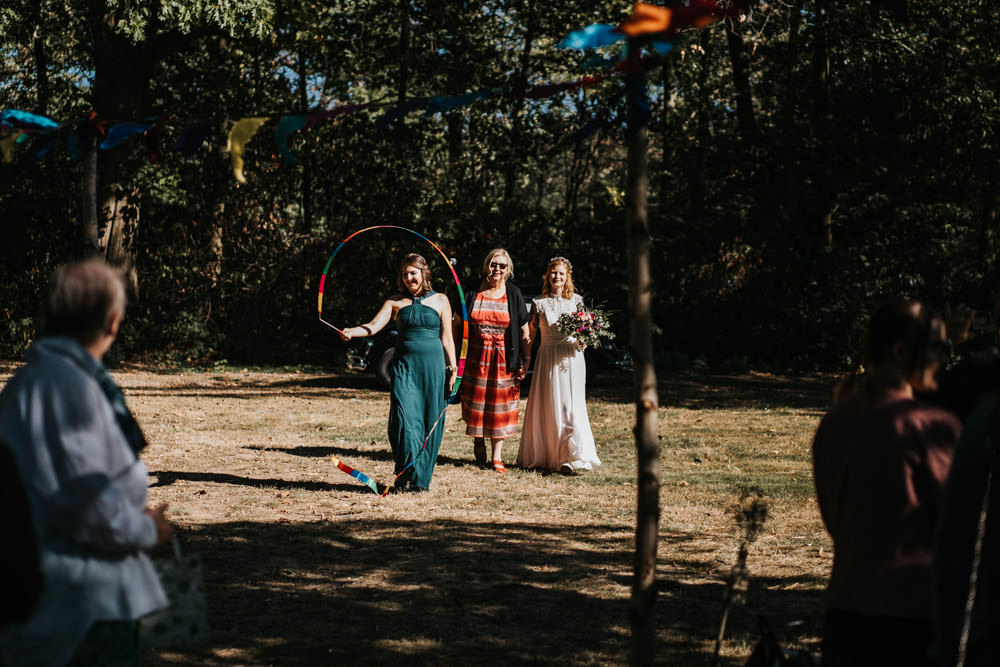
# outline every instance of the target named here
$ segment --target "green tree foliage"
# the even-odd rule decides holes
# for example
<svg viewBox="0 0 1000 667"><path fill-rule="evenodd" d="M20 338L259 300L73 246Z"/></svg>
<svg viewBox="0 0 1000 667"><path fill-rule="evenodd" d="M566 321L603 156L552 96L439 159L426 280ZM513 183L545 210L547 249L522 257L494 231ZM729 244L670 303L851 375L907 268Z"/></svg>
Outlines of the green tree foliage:
<svg viewBox="0 0 1000 667"><path fill-rule="evenodd" d="M495 245L509 247L524 291L536 292L548 256L570 256L585 297L622 312L617 325L626 327L625 170L626 99L620 73L595 86L534 100L518 94L529 86L578 80L592 55L613 56L617 46L594 54L556 48L566 33L594 22L619 23L631 12L631 2L492 0L477 3L406 0L186 2L22 1L0 7L0 106L41 112L70 125L91 108L111 119L175 118L161 137L158 164L150 164L142 137L100 153L103 201L129 201L137 296L131 307L122 354L260 361L332 361L344 350L315 316L319 272L337 243L356 229L376 225L402 225L430 237L454 258L465 283L477 283L482 256ZM851 364L868 306L883 294L907 293L940 308L949 299L986 306L996 280L998 27L990 4L975 0L956 9L909 2L795 2L758 2L742 20L678 33L674 50L645 72L653 113L650 123L650 192L657 340L663 366L836 367ZM36 163L22 144L13 164L1 164L0 215L4 228L2 300L7 318L0 354L15 355L29 340L37 294L52 266L82 253L85 161L68 158L64 132L48 157ZM448 272L431 248L409 234L386 231L361 235L336 259L323 307L341 323L366 317L394 287L392 278L402 254L417 250L433 261L442 287ZM270 138L281 115L362 103L381 104L296 133L289 144L298 164L286 164ZM448 112L408 114L379 129L375 121L399 100L459 95L488 88L498 93ZM270 117L245 152L247 184L237 186L222 148L231 123L247 115ZM216 121L210 140L192 159L184 159L171 145L183 126L200 118ZM580 138L574 134L591 122L599 131Z"/></svg>

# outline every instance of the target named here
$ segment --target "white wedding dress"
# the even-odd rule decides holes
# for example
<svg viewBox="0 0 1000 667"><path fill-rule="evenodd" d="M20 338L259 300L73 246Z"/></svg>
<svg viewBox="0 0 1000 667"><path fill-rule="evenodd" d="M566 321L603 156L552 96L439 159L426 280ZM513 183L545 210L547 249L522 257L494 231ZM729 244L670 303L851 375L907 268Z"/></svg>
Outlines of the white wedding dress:
<svg viewBox="0 0 1000 667"><path fill-rule="evenodd" d="M583 352L577 349L575 341L560 333L556 325L560 315L580 309L583 300L575 293L569 300L558 297L540 297L532 300L533 318L537 317L538 334L540 338L527 404L521 440L516 462L518 466L556 471L566 464L574 470L591 470L600 464L588 416L585 396L586 370Z"/></svg>

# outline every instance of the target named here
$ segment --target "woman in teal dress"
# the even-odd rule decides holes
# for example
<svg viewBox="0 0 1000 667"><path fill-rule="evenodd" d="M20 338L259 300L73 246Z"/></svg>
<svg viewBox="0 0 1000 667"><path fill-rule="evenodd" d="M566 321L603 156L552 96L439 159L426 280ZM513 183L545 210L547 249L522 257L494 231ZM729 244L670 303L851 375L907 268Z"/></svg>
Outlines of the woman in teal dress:
<svg viewBox="0 0 1000 667"><path fill-rule="evenodd" d="M341 336L343 340L374 335L395 318L398 335L395 348L388 429L388 434L395 462L395 475L414 463L396 482L395 490L426 491L429 487L443 432L443 412L450 388L455 382L457 367L452 328L452 311L447 296L433 291L428 263L421 255L411 253L404 258L400 268L399 284L403 291L387 300L369 323L343 329ZM440 415L442 420L437 426L424 447L425 439Z"/></svg>

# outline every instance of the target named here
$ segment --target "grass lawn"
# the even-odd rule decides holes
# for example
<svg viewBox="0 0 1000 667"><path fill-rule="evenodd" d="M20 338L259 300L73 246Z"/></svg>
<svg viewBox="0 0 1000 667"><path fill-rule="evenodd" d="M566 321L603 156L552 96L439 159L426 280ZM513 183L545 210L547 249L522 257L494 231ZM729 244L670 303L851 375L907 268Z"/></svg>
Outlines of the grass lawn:
<svg viewBox="0 0 1000 667"><path fill-rule="evenodd" d="M430 493L379 497L330 463L335 456L383 483L391 479L392 462L385 431L388 397L369 376L295 372L214 371L177 373L128 366L114 371L152 444L143 454L151 473L151 503L168 502L187 549L203 556L214 637L205 646L147 653L146 665L492 664L626 665L629 648L628 606L634 545L636 470L630 378L601 376L592 384L589 410L603 467L575 478L514 469L518 437L509 440L503 456L511 470L506 476L476 467L458 406L449 406L443 443ZM821 593L833 558L813 498L809 451L812 433L830 398L831 379L752 376L681 376L660 378L661 502L657 616L659 664L711 665L727 576L736 559L741 533L733 510L745 494L764 494L770 514L748 555L750 582L745 604L732 609L722 649L722 665L742 665L757 638L757 615L765 615L788 647L816 649L821 625Z"/></svg>

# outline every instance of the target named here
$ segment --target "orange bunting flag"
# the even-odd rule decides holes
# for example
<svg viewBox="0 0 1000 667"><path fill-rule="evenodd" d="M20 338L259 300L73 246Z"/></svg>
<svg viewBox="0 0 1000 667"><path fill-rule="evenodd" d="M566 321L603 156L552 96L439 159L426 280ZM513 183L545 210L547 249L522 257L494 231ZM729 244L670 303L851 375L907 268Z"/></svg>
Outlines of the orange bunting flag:
<svg viewBox="0 0 1000 667"><path fill-rule="evenodd" d="M673 14L672 10L668 8L641 2L637 2L634 7L633 13L620 27L620 31L630 37L663 32L667 31L670 27Z"/></svg>
<svg viewBox="0 0 1000 667"><path fill-rule="evenodd" d="M229 132L226 150L230 153L232 168L236 180L242 184L247 183L244 173L244 164L243 155L245 146L264 123L268 121L270 117L253 117L251 118L244 118L235 123Z"/></svg>

